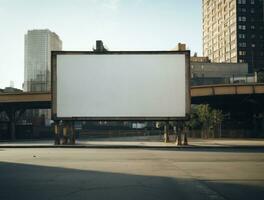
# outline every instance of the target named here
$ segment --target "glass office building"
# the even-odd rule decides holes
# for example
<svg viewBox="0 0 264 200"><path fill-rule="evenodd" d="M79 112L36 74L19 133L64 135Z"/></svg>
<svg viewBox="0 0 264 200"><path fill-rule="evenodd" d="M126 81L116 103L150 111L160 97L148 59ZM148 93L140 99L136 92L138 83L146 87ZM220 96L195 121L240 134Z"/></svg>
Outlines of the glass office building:
<svg viewBox="0 0 264 200"><path fill-rule="evenodd" d="M57 34L47 29L42 30L29 30L25 36L24 62L24 91L50 91L51 81L51 51L56 50L62 50L62 42Z"/></svg>

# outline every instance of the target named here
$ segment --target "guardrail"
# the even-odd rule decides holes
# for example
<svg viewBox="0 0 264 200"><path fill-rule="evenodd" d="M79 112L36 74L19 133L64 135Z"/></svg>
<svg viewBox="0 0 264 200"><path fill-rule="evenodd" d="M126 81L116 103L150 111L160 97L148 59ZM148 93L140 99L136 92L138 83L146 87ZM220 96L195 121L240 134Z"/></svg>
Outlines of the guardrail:
<svg viewBox="0 0 264 200"><path fill-rule="evenodd" d="M235 75L223 77L192 77L191 81L191 85L194 86L205 85L209 85L228 84L247 84L258 83L258 79L256 74L247 74L243 75Z"/></svg>
<svg viewBox="0 0 264 200"><path fill-rule="evenodd" d="M224 95L233 95L252 94L264 94L264 83L250 83L246 84L229 84L215 85L211 85L193 86L191 89L191 96L194 97L205 96Z"/></svg>

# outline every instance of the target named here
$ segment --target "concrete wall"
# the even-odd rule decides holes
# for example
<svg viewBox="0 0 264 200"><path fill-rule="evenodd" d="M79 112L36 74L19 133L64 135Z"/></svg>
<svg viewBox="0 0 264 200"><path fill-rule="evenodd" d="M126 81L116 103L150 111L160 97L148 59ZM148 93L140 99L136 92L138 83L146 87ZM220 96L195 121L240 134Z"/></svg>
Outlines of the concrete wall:
<svg viewBox="0 0 264 200"><path fill-rule="evenodd" d="M232 77L233 75L236 76L244 76L248 74L248 64L246 63L204 63L192 62L191 65L191 72L192 78L199 77L204 77L213 78L217 77L220 78Z"/></svg>

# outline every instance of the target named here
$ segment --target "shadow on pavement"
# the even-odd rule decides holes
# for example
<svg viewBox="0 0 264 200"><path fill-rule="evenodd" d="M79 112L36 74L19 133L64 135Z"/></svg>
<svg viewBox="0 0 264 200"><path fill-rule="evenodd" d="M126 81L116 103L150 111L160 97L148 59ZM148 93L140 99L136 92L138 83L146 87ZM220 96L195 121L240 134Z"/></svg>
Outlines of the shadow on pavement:
<svg viewBox="0 0 264 200"><path fill-rule="evenodd" d="M177 199L181 200L188 199L202 200L207 199L232 199L236 200L251 199L264 199L264 190L263 181L259 182L252 180L249 182L238 183L210 181L200 181L192 179L183 179L171 177L149 176L138 175L119 173L84 170L72 169L58 167L42 166L26 164L0 162L0 199L7 200L22 200L26 199L28 200L35 199L39 200L82 199L93 199L98 200L105 199L109 200L113 199L117 200L122 199L122 200L129 199L137 200L142 199L146 200L151 199Z"/></svg>

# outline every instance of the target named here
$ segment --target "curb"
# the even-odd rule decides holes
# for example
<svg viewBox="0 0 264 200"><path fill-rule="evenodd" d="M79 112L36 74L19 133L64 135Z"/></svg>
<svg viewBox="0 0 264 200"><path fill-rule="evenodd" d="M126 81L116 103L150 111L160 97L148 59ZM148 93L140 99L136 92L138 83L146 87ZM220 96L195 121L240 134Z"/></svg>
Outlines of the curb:
<svg viewBox="0 0 264 200"><path fill-rule="evenodd" d="M264 150L264 146L201 146L191 145L183 146L185 145L179 146L152 146L132 145L0 145L0 149L7 148L5 149L20 148L28 148L26 149L33 148L62 148L75 149L73 148L80 149L84 149L82 148L91 149L164 149L185 150L201 150L203 149L208 150L212 150L223 149L221 150L228 149L235 149L256 150Z"/></svg>

